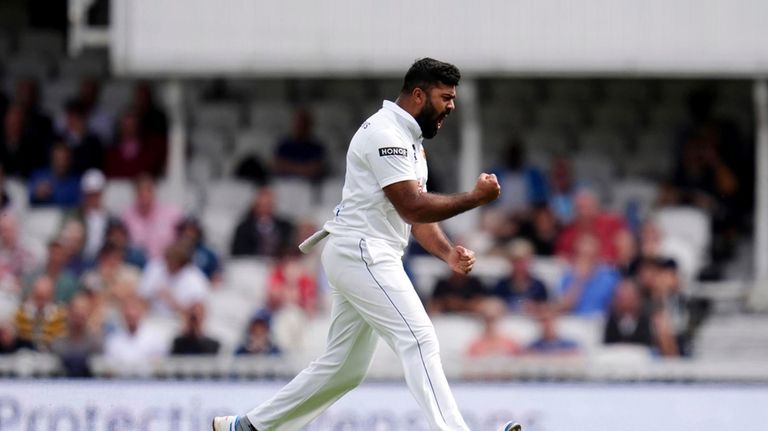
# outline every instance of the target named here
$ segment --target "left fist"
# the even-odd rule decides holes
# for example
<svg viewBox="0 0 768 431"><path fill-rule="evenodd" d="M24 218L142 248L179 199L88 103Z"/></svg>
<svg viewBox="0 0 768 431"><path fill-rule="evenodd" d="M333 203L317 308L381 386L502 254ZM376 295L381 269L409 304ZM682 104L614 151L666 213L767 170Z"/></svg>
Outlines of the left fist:
<svg viewBox="0 0 768 431"><path fill-rule="evenodd" d="M472 270L476 260L474 252L461 246L455 246L451 252L448 261L450 268L457 273L468 274Z"/></svg>

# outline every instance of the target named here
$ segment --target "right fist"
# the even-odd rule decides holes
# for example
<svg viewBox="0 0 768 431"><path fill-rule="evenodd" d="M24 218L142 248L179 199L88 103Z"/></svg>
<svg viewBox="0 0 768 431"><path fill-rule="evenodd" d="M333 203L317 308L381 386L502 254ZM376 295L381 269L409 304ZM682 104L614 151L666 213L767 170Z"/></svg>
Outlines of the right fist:
<svg viewBox="0 0 768 431"><path fill-rule="evenodd" d="M486 204L498 198L501 190L496 175L492 174L482 173L479 177L474 188L473 192L480 202L480 205Z"/></svg>

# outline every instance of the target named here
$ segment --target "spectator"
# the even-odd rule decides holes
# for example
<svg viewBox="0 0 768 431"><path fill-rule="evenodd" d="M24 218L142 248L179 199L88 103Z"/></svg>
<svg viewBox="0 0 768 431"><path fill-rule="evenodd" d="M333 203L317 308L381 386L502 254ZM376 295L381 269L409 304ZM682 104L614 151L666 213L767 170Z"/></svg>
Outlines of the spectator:
<svg viewBox="0 0 768 431"><path fill-rule="evenodd" d="M95 267L81 276L81 282L85 290L93 295L93 326L99 327L104 326L108 329L114 326L118 319L119 305L137 295L137 288L140 277L140 271L134 266L124 262L123 250L116 245L108 242L101 249L96 260Z"/></svg>
<svg viewBox="0 0 768 431"><path fill-rule="evenodd" d="M552 310L548 310L539 314L537 321L539 325L539 337L527 346L526 352L530 354L555 355L567 355L578 354L580 351L579 345L574 341L559 335L557 327L557 314Z"/></svg>
<svg viewBox="0 0 768 431"><path fill-rule="evenodd" d="M0 321L0 355L12 354L22 349L31 348L30 342L24 342L18 338L16 328L12 322L6 321Z"/></svg>
<svg viewBox="0 0 768 431"><path fill-rule="evenodd" d="M3 133L0 137L0 162L6 175L28 177L33 171L44 168L48 159L50 142L42 142L35 139L26 129L24 122L24 112L22 107L18 105L13 105L5 112Z"/></svg>
<svg viewBox="0 0 768 431"><path fill-rule="evenodd" d="M308 316L312 316L317 310L318 305L317 288L317 283L314 275L309 271L301 257L295 253L286 253L277 262L268 277L267 286L267 307L272 313L288 307L296 307L300 309Z"/></svg>
<svg viewBox="0 0 768 431"><path fill-rule="evenodd" d="M135 203L124 212L122 218L128 230L132 243L140 248L151 258L157 258L163 255L164 251L173 241L176 235L175 227L181 218L182 214L175 206L159 202L156 196L156 188L154 180L149 175L141 175L135 179Z"/></svg>
<svg viewBox="0 0 768 431"><path fill-rule="evenodd" d="M687 299L683 293L677 266L674 260L665 258L657 258L649 263L650 268L649 282L646 286L646 307L650 310L654 331L656 335L659 351L662 355L670 357L690 355L690 342L692 337L693 329L690 324Z"/></svg>
<svg viewBox="0 0 768 431"><path fill-rule="evenodd" d="M73 163L73 170L76 174L81 175L87 170L92 169L102 169L104 158L104 146L97 136L91 133L88 129L86 108L77 100L71 100L66 103L64 128L62 131L62 139L72 151Z"/></svg>
<svg viewBox="0 0 768 431"><path fill-rule="evenodd" d="M65 309L54 303L54 286L53 279L44 275L34 280L27 300L21 304L16 314L16 323L19 339L26 343L36 350L47 351L55 340L65 335L66 331L66 319L67 313Z"/></svg>
<svg viewBox="0 0 768 431"><path fill-rule="evenodd" d="M102 172L96 169L90 169L82 176L80 185L82 194L82 199L80 207L67 215L67 219L73 219L78 221L85 226L85 242L83 253L86 260L91 261L95 258L99 250L104 243L107 227L110 216L103 204L103 192L105 185L105 178Z"/></svg>
<svg viewBox="0 0 768 431"><path fill-rule="evenodd" d="M66 266L75 276L79 277L87 268L90 263L85 257L83 252L85 243L85 229L82 223L74 219L68 219L63 225L59 237L61 243L62 243L67 260Z"/></svg>
<svg viewBox="0 0 768 431"><path fill-rule="evenodd" d="M39 83L33 79L20 79L16 84L15 103L22 109L24 134L35 143L35 147L44 150L43 154L47 156L49 147L53 140L53 123L49 115L42 110L39 103L40 99Z"/></svg>
<svg viewBox="0 0 768 431"><path fill-rule="evenodd" d="M7 275L12 278L15 284L19 283L27 273L31 272L34 268L35 262L34 256L22 243L19 237L19 230L17 216L9 210L5 210L0 213L0 278L5 279Z"/></svg>
<svg viewBox="0 0 768 431"><path fill-rule="evenodd" d="M500 186L505 192L499 199L496 204L502 208L509 215L524 213L534 206L546 204L548 199L548 192L546 179L540 170L526 161L525 147L519 139L513 138L508 144L505 152L504 165L496 168L492 171L497 175Z"/></svg>
<svg viewBox="0 0 768 431"><path fill-rule="evenodd" d="M108 334L105 341L105 359L111 366L112 370L118 374L127 375L149 375L155 363L167 355L168 351L168 341L161 333L145 323L145 305L136 297L122 304L123 327Z"/></svg>
<svg viewBox="0 0 768 431"><path fill-rule="evenodd" d="M522 350L516 341L502 333L498 326L498 321L505 315L506 307L502 302L494 300L484 301L478 308L483 321L483 332L478 338L471 342L467 350L467 356L471 358L508 356L519 354Z"/></svg>
<svg viewBox="0 0 768 431"><path fill-rule="evenodd" d="M561 232L557 242L557 255L568 259L573 257L576 239L585 233L597 238L599 245L598 254L608 263L614 263L617 258L617 253L615 241L615 236L621 231L627 229L621 217L615 214L601 211L598 196L592 191L588 189L580 189L574 199L575 216L573 221Z"/></svg>
<svg viewBox="0 0 768 431"><path fill-rule="evenodd" d="M292 132L290 136L281 140L276 147L274 155L274 173L279 176L300 178L312 181L322 178L326 170L326 152L324 146L312 136L312 118L307 110L298 110L294 115Z"/></svg>
<svg viewBox="0 0 768 431"><path fill-rule="evenodd" d="M236 355L279 355L280 351L271 338L270 317L269 313L257 313L251 320L249 324L245 343L236 350Z"/></svg>
<svg viewBox="0 0 768 431"><path fill-rule="evenodd" d="M53 205L63 207L74 207L78 205L80 200L80 188L79 179L72 170L72 152L65 144L60 142L53 146L51 150L50 165L46 168L36 170L31 174L29 184L30 204L36 206Z"/></svg>
<svg viewBox="0 0 768 431"><path fill-rule="evenodd" d="M636 344L653 347L654 341L650 315L642 305L640 294L636 284L630 279L623 279L617 287L605 327L604 334L604 344L625 343Z"/></svg>
<svg viewBox="0 0 768 431"><path fill-rule="evenodd" d="M484 287L479 279L473 276L455 272L451 272L448 276L438 280L433 290L432 295L427 305L427 308L430 314L451 313L466 313L475 312L480 301L485 295L485 291Z"/></svg>
<svg viewBox="0 0 768 431"><path fill-rule="evenodd" d="M139 248L131 244L128 229L124 223L119 218L110 218L107 224L105 236L105 243L111 243L122 251L124 262L142 269L145 267L147 260L145 253Z"/></svg>
<svg viewBox="0 0 768 431"><path fill-rule="evenodd" d="M614 239L617 253L616 267L623 277L633 277L636 273L640 257L637 242L634 235L628 230L623 230L618 232Z"/></svg>
<svg viewBox="0 0 768 431"><path fill-rule="evenodd" d="M511 274L498 282L493 290L493 295L504 301L509 311L536 314L537 310L546 305L549 298L548 291L544 283L531 274L531 261L533 253L533 248L529 241L522 239L516 239L509 248L508 256L510 263Z"/></svg>
<svg viewBox="0 0 768 431"><path fill-rule="evenodd" d="M159 107L155 101L152 88L149 82L142 81L137 83L134 89L132 104L132 108L136 113L143 134L147 136L151 139L163 142L167 140L168 132L168 120L164 110Z"/></svg>
<svg viewBox="0 0 768 431"><path fill-rule="evenodd" d="M290 222L278 217L274 213L274 194L271 188L263 187L255 194L251 207L241 220L236 228L231 249L231 255L236 256L252 255L266 257L275 257L281 254L291 246L293 227Z"/></svg>
<svg viewBox="0 0 768 431"><path fill-rule="evenodd" d="M102 144L109 146L114 138L114 113L108 111L99 105L101 89L100 82L94 78L84 78L80 83L78 92L77 101L83 109L86 121L88 131L98 137Z"/></svg>
<svg viewBox="0 0 768 431"><path fill-rule="evenodd" d="M596 238L588 234L582 234L575 242L575 256L571 266L562 279L560 286L561 297L558 307L560 311L569 312L573 314L585 316L598 314L603 315L607 313L614 290L619 280L619 276L615 269L607 265L601 263L598 253L599 244Z"/></svg>
<svg viewBox="0 0 768 431"><path fill-rule="evenodd" d="M133 178L143 173L148 173L156 177L162 174L165 169L167 153L167 142L155 136L142 133L142 127L137 113L129 111L121 115L117 136L113 145L109 147L106 153L104 167L105 174L111 178Z"/></svg>
<svg viewBox="0 0 768 431"><path fill-rule="evenodd" d="M46 262L40 267L30 273L26 278L29 283L33 282L42 276L46 276L50 278L54 284L54 300L58 303L66 303L70 301L78 291L80 287L76 276L71 270L67 268L68 258L66 247L60 238L56 238L48 243L48 254Z"/></svg>
<svg viewBox="0 0 768 431"><path fill-rule="evenodd" d="M212 355L218 353L220 346L219 342L205 335L203 329L203 324L205 317L205 306L201 303L196 303L189 307L186 313L185 320L185 331L174 339L171 352L174 355Z"/></svg>
<svg viewBox="0 0 768 431"><path fill-rule="evenodd" d="M553 160L550 172L550 180L551 188L550 205L560 225L570 224L574 217L574 198L576 191L576 183L573 177L571 167L567 159L561 158Z"/></svg>
<svg viewBox="0 0 768 431"><path fill-rule="evenodd" d="M555 254L556 244L560 229L557 219L549 206L545 205L535 206L532 211L530 219L521 226L521 231L520 236L529 240L532 244L534 248L534 254L540 256L551 256Z"/></svg>
<svg viewBox="0 0 768 431"><path fill-rule="evenodd" d="M177 238L194 245L193 262L208 278L213 283L218 283L221 279L221 269L219 257L216 254L205 242L202 227L198 219L193 216L188 216L180 221L176 227Z"/></svg>
<svg viewBox="0 0 768 431"><path fill-rule="evenodd" d="M54 341L51 349L59 358L68 377L91 377L90 358L102 352L102 341L101 334L93 332L88 324L92 306L91 301L86 295L77 295L71 302L68 308L68 334Z"/></svg>
<svg viewBox="0 0 768 431"><path fill-rule="evenodd" d="M149 262L142 275L139 288L139 294L150 303L154 313L167 316L177 313L185 313L193 304L205 301L209 290L209 283L204 274L191 262L192 254L191 244L179 241L169 246L163 259L156 259Z"/></svg>

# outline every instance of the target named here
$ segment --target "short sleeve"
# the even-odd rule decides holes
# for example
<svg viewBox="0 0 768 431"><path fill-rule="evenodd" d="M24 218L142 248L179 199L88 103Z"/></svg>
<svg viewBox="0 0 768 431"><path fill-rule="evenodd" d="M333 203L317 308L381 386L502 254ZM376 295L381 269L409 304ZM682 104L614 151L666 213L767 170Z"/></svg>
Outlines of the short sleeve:
<svg viewBox="0 0 768 431"><path fill-rule="evenodd" d="M414 157L413 148L401 139L390 133L382 132L371 134L369 139L369 143L364 150L365 158L369 165L380 187L383 188L394 183L407 180L417 180L416 174L413 161Z"/></svg>

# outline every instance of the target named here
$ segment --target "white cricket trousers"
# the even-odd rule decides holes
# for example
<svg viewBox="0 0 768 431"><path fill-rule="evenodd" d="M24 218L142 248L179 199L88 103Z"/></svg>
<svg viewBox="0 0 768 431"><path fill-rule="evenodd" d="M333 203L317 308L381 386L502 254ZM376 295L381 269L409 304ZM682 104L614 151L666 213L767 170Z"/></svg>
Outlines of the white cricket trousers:
<svg viewBox="0 0 768 431"><path fill-rule="evenodd" d="M436 335L432 324L413 286L404 270L400 254L390 247L372 240L331 235L322 254L322 263L332 287L332 319L325 352L269 400L248 413L248 418L259 431L288 431L299 430L363 380L369 367L379 336L383 338L400 358L408 387L427 417L432 430L451 431L468 431L451 392L442 367Z"/></svg>

